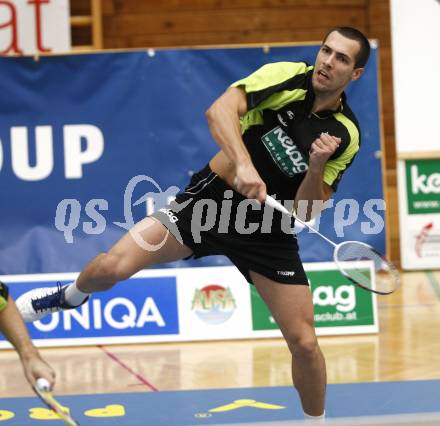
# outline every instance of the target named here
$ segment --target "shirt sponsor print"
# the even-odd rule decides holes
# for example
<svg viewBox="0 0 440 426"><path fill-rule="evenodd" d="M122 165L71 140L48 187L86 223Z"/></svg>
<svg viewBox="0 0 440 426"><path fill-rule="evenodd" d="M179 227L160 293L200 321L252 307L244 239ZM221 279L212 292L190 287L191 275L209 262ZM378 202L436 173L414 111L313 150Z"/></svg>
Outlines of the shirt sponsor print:
<svg viewBox="0 0 440 426"><path fill-rule="evenodd" d="M276 127L262 136L262 141L268 151L277 165L284 173L290 177L292 177L297 174L305 173L308 168L308 164L305 158L294 142L280 126Z"/></svg>

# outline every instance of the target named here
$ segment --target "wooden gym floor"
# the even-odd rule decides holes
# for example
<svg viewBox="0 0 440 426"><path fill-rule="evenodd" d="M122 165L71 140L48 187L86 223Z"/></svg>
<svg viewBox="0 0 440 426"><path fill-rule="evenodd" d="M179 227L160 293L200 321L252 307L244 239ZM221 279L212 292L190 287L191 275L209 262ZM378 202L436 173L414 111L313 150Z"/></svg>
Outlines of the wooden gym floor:
<svg viewBox="0 0 440 426"><path fill-rule="evenodd" d="M126 345L42 349L41 353L57 372L56 394L79 394L133 392L279 386L291 385L290 366L290 357L282 339L250 340L195 343ZM379 298L379 315L380 333L376 335L334 337L321 337L319 340L327 362L328 382L334 384L379 381L400 381L440 379L440 340L439 336L440 320L440 272L404 272L402 288L394 295ZM33 395L22 375L21 366L14 351L3 349L0 353L0 397L28 396Z"/></svg>

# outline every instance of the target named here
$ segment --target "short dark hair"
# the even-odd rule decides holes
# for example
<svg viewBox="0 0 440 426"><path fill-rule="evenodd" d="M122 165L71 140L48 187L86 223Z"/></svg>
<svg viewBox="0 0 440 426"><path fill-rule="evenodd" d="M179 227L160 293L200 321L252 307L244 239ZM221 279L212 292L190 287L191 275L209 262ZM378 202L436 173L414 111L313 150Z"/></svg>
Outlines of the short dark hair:
<svg viewBox="0 0 440 426"><path fill-rule="evenodd" d="M350 39L358 42L360 46L359 52L357 54L355 60L355 68L363 68L366 64L368 60L370 53L370 44L368 40L364 34L360 31L354 28L350 27L335 27L329 31L326 35L323 40L323 45L330 34L335 31L339 33L343 36Z"/></svg>

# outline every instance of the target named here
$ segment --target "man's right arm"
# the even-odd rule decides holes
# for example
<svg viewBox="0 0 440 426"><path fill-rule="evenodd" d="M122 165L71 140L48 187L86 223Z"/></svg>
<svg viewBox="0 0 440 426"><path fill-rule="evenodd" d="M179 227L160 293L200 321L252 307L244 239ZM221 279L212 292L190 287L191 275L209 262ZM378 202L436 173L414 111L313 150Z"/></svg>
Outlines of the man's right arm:
<svg viewBox="0 0 440 426"><path fill-rule="evenodd" d="M246 148L242 138L240 119L247 111L247 104L245 91L238 87L231 87L213 103L206 113L208 124L213 137L233 166L235 170L236 180L236 185L235 189L247 198L256 199L261 202L264 202L266 195L266 186L253 165L249 153Z"/></svg>

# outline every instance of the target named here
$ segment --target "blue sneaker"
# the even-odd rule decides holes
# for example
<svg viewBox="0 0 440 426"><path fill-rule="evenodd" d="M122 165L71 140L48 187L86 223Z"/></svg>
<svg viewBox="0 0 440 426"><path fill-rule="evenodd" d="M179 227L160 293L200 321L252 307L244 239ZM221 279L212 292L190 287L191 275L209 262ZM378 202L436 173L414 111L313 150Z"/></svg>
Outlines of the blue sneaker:
<svg viewBox="0 0 440 426"><path fill-rule="evenodd" d="M62 286L59 282L56 287L37 288L29 291L21 295L15 302L19 311L25 322L33 322L38 320L49 314L63 310L73 309L78 307L85 303L90 297L86 297L83 302L76 306L73 306L67 303L65 299L65 291L68 286Z"/></svg>

